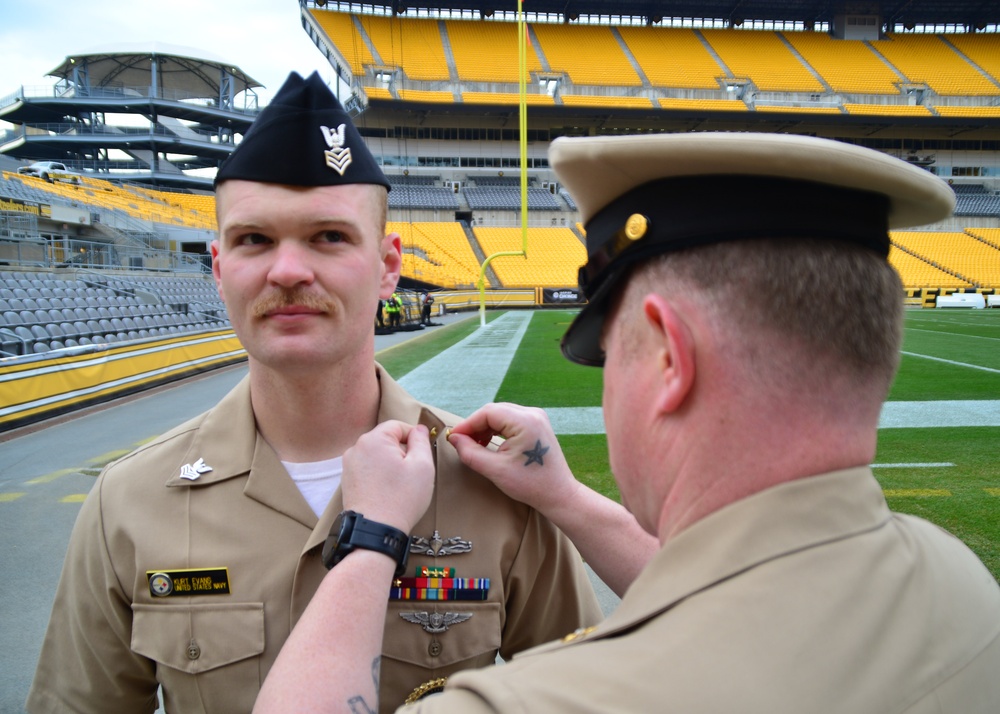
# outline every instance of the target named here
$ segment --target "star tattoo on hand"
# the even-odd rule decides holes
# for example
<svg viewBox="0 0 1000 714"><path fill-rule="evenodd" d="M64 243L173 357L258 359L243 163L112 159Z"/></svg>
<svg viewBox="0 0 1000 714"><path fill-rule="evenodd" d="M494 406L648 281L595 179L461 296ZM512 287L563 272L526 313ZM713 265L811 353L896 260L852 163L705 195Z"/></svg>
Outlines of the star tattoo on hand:
<svg viewBox="0 0 1000 714"><path fill-rule="evenodd" d="M524 465L527 466L537 462L540 466L544 466L543 455L549 450L549 446L543 447L541 444L540 440L536 440L536 444L534 448L530 450L521 452L522 454L528 457Z"/></svg>

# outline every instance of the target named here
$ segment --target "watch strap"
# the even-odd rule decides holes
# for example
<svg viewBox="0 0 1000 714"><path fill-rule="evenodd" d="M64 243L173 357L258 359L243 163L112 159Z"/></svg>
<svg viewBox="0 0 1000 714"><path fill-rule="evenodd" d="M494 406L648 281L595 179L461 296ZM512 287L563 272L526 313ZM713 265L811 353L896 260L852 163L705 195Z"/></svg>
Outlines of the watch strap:
<svg viewBox="0 0 1000 714"><path fill-rule="evenodd" d="M397 577L404 573L409 553L409 536L404 532L389 525L367 519L352 511L345 511L336 522L348 525L338 533L331 532L330 537L337 539L336 547L330 553L328 547L324 547L323 558L328 568L332 568L351 552L358 548L380 552L392 558L398 564L394 575Z"/></svg>

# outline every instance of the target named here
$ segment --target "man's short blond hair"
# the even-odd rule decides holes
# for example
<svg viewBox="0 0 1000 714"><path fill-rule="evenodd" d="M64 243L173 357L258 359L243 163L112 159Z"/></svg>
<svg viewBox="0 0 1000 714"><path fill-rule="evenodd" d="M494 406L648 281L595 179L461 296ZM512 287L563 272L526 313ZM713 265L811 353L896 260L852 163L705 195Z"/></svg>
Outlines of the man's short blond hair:
<svg viewBox="0 0 1000 714"><path fill-rule="evenodd" d="M902 333L902 285L896 272L886 260L865 248L849 243L829 240L767 239L722 243L663 255L634 270L622 300L636 300L649 291L668 297L682 292L704 307L712 322L730 338L734 356L748 363L758 378L790 382L829 382L831 376L839 377L839 382L887 391L897 370Z"/></svg>

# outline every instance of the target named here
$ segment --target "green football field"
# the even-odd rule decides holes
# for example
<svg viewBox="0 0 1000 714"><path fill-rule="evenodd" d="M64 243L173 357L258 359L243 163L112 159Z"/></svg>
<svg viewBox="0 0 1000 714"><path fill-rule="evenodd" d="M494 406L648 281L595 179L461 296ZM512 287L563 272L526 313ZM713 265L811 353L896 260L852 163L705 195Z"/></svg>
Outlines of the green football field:
<svg viewBox="0 0 1000 714"><path fill-rule="evenodd" d="M904 401L909 412L924 410L930 422L962 426L880 428L875 470L892 510L919 515L948 529L967 543L983 560L996 578L1000 579L1000 466L997 461L1000 444L1000 426L993 415L977 421L980 409L995 415L1000 401L1000 310L908 310L906 328L901 366L886 409ZM602 370L571 364L560 355L558 342L575 313L571 311L547 310L534 312L497 392L496 399L547 408L600 407ZM404 344L378 353L378 359L397 380L473 333L479 326L478 317L437 329ZM617 501L619 495L608 465L606 439L602 434L560 435L560 442L578 479ZM490 321L503 313L489 313Z"/></svg>

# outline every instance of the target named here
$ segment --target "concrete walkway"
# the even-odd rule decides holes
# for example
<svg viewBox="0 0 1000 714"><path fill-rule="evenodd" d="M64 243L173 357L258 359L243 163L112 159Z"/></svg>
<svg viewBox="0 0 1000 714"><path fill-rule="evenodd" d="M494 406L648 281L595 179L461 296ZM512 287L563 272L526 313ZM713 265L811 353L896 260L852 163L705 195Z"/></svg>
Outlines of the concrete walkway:
<svg viewBox="0 0 1000 714"><path fill-rule="evenodd" d="M530 322L533 313L528 311L509 311L402 377L398 382L416 399L461 416L467 416L482 406L495 400L496 395Z"/></svg>

